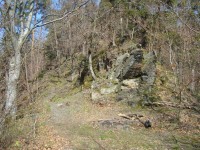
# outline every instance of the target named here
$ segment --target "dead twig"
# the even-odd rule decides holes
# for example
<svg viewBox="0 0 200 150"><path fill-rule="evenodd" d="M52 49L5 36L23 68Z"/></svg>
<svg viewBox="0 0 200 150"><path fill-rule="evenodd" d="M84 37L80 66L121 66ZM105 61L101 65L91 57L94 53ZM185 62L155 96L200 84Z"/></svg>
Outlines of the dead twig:
<svg viewBox="0 0 200 150"><path fill-rule="evenodd" d="M98 145L101 149L106 150L106 148L105 148L97 141L92 137L91 138L97 145L98 143Z"/></svg>
<svg viewBox="0 0 200 150"><path fill-rule="evenodd" d="M145 105L150 106L156 106L156 107L160 106L164 106L176 108L187 109L196 110L194 111L200 112L200 110L195 107L196 106L187 105L183 104L183 105L172 103L168 103L164 102L160 103L162 102L148 102L150 103L146 103Z"/></svg>
<svg viewBox="0 0 200 150"><path fill-rule="evenodd" d="M117 115L126 119L132 120L137 119L140 123L144 125L145 128L147 128L151 127L151 122L149 120L143 121L139 118L143 117L143 115L131 114L125 115L127 114L120 114L122 113L119 114Z"/></svg>

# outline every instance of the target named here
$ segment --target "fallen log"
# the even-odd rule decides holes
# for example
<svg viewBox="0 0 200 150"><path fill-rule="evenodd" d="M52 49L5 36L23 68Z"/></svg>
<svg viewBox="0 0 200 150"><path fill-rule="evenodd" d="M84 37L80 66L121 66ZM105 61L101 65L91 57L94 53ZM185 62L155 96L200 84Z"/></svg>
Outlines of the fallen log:
<svg viewBox="0 0 200 150"><path fill-rule="evenodd" d="M119 116L126 119L132 120L134 118L132 117L138 118L145 117L143 115L133 114L129 114L125 115L127 114L120 114L122 113L118 114L118 116Z"/></svg>
<svg viewBox="0 0 200 150"><path fill-rule="evenodd" d="M143 117L143 115L131 114L125 115L127 114L121 114L121 113L117 115L123 118L131 120L136 119L142 124L143 124L145 128L148 128L152 126L151 122L150 121L150 120L143 121L139 118L142 117Z"/></svg>
<svg viewBox="0 0 200 150"><path fill-rule="evenodd" d="M144 104L147 106L156 106L154 107L162 106L173 107L174 108L187 109L196 110L194 111L200 112L200 110L194 106L183 104L182 105L180 104L171 103L161 102L163 103L159 102L149 102Z"/></svg>

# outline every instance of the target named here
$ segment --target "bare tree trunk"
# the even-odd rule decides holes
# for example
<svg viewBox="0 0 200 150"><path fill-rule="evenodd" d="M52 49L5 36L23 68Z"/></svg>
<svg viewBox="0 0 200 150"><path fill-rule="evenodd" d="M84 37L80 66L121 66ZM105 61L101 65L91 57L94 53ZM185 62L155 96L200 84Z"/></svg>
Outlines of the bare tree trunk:
<svg viewBox="0 0 200 150"><path fill-rule="evenodd" d="M72 69L71 77L71 81L73 81L75 77L75 73L74 64L74 55L72 55L71 58L71 71Z"/></svg>
<svg viewBox="0 0 200 150"><path fill-rule="evenodd" d="M83 56L86 56L87 52L86 51L86 41L84 41L82 48L82 52Z"/></svg>
<svg viewBox="0 0 200 150"><path fill-rule="evenodd" d="M170 55L169 60L170 60L170 64L173 65L172 58L172 52L173 54L172 47L172 42L169 42L169 51Z"/></svg>
<svg viewBox="0 0 200 150"><path fill-rule="evenodd" d="M53 23L54 33L55 44L57 55L57 57L58 61L60 57L60 53L58 49L58 45L57 32L56 28L55 23Z"/></svg>
<svg viewBox="0 0 200 150"><path fill-rule="evenodd" d="M96 80L97 77L96 76L93 70L92 63L92 57L90 53L89 56L89 65L90 71L94 80Z"/></svg>
<svg viewBox="0 0 200 150"><path fill-rule="evenodd" d="M32 33L32 37L31 50L31 65L30 74L30 78L28 79L33 80L35 72L34 69L34 67L33 67L35 63L34 54L34 50L35 50L34 46L35 40L35 32L33 29Z"/></svg>
<svg viewBox="0 0 200 150"><path fill-rule="evenodd" d="M15 102L17 94L17 82L19 78L20 73L21 57L20 48L17 48L15 51L15 55L11 57L10 61L9 62L9 71L7 77L7 87L6 96L5 113L6 115L10 113L11 115L15 115L16 111L16 102Z"/></svg>
<svg viewBox="0 0 200 150"><path fill-rule="evenodd" d="M193 94L195 91L195 67L194 66L191 73L192 75L191 90Z"/></svg>
<svg viewBox="0 0 200 150"><path fill-rule="evenodd" d="M96 22L97 14L95 12L94 24L93 29L93 33L95 33L96 31ZM95 34L93 34L93 35L94 35Z"/></svg>
<svg viewBox="0 0 200 150"><path fill-rule="evenodd" d="M131 40L133 40L133 37L135 32L135 28L133 27L131 34Z"/></svg>
<svg viewBox="0 0 200 150"><path fill-rule="evenodd" d="M27 70L28 67L27 62L27 58L26 53L24 57L25 69L25 75L27 87L28 95L29 99L31 99L31 95L30 88L28 81L28 68Z"/></svg>
<svg viewBox="0 0 200 150"><path fill-rule="evenodd" d="M126 28L128 31L129 23L129 19L127 17L126 22Z"/></svg>
<svg viewBox="0 0 200 150"><path fill-rule="evenodd" d="M124 35L123 22L123 18L121 16L120 20L121 30L121 37L125 36Z"/></svg>
<svg viewBox="0 0 200 150"><path fill-rule="evenodd" d="M114 28L113 35L113 42L112 43L115 48L116 45L115 41L116 33Z"/></svg>
<svg viewBox="0 0 200 150"><path fill-rule="evenodd" d="M30 67L31 65L30 70L30 76L28 77L27 75L27 79L34 80L35 74L35 53L34 55L35 51L35 45L34 47L35 41L35 30L32 31L32 35L31 50L31 56L30 61L31 59L30 64L31 62ZM30 100L32 101L33 100L32 97L33 90L33 86L29 86L30 92Z"/></svg>
<svg viewBox="0 0 200 150"><path fill-rule="evenodd" d="M39 93L39 85L38 76L40 71L42 67L42 62L41 64L39 60L41 60L41 57L38 56L40 55L39 52L41 49L41 42L38 46L37 50L37 54L36 63L37 64L36 67L37 76L36 79L37 93L37 97ZM42 26L40 29L39 39L42 41Z"/></svg>
<svg viewBox="0 0 200 150"><path fill-rule="evenodd" d="M60 51L58 47L58 43L57 32L56 27L54 22L53 24L54 32L55 46L57 54L58 66L59 64L58 71L59 69L58 73L60 77L61 72L60 68L61 64L60 53Z"/></svg>

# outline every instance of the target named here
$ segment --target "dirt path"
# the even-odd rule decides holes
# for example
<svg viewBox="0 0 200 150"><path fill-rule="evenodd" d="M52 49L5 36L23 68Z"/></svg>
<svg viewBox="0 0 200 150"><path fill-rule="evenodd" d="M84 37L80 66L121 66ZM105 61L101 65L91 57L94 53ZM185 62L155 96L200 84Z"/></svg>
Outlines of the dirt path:
<svg viewBox="0 0 200 150"><path fill-rule="evenodd" d="M190 150L198 150L200 146L199 142L200 140L199 131L195 132L192 130L184 131L181 127L181 130L177 129L177 123L173 119L171 121L160 113L148 108L137 107L133 108L114 100L104 104L93 104L90 97L90 92L86 90L82 91L79 89L73 89L65 81L60 81L52 84L45 82L51 85L43 85L43 91L38 100L37 108L40 113L34 122L35 128L31 129L33 124L30 125L30 131L35 131L35 136L32 140L26 139L19 140L22 144L23 149L48 150L169 150L173 149ZM143 115L145 120L150 119L152 123L152 127L147 129L137 120L130 120L124 119L118 116L119 113L126 114L134 114ZM17 140L16 146L18 150L19 145ZM164 119L169 121L167 123Z"/></svg>
<svg viewBox="0 0 200 150"><path fill-rule="evenodd" d="M131 149L169 149L168 145L163 143L164 139L162 132L158 132L153 129L145 129L139 122L135 122L135 127L131 124L125 124L121 122L117 123L116 125L112 123L112 125L105 121L101 124L101 120L117 120L121 119L116 114L123 113L129 113L133 111L129 108L120 104L114 103L109 104L105 105L92 104L90 100L89 95L82 92L65 98L61 101L57 102L50 102L51 116L49 121L50 125L54 127L57 132L57 134L67 139L70 139L70 146L62 149L75 149L79 150L84 149L97 149L118 150Z"/></svg>
<svg viewBox="0 0 200 150"><path fill-rule="evenodd" d="M92 104L90 100L89 95L81 92L80 93L67 97L60 102L52 102L50 103L51 111L51 115L49 123L53 126L54 126L57 131L58 134L63 136L64 137L68 138L70 137L72 145L75 146L75 149L93 149L90 144L94 144L93 145L95 149L99 149L100 148L98 143L93 139L93 134L96 134L95 127L94 122L95 122L102 119L113 119L118 113L123 111L124 108L119 106L115 104L109 104L104 106L102 105Z"/></svg>

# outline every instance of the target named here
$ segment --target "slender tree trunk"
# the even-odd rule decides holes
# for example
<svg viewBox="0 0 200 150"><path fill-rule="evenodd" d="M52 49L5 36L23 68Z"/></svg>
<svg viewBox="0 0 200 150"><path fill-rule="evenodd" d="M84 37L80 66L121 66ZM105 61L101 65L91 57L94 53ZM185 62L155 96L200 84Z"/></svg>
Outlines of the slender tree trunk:
<svg viewBox="0 0 200 150"><path fill-rule="evenodd" d="M121 16L120 20L121 30L121 37L125 36L124 35L123 22L123 18Z"/></svg>
<svg viewBox="0 0 200 150"><path fill-rule="evenodd" d="M27 88L29 99L31 99L31 95L30 88L28 81L29 80L28 77L28 70L27 59L27 55L25 54L24 58L25 68L25 72L26 82Z"/></svg>
<svg viewBox="0 0 200 150"><path fill-rule="evenodd" d="M30 61L31 59L30 64L30 74L27 78L27 79L32 80L34 80L35 74L35 44L34 46L35 42L35 30L32 31L32 35L31 50L31 56ZM33 90L33 86L31 86L31 82L29 87L30 93L30 100L33 101L32 96Z"/></svg>
<svg viewBox="0 0 200 150"><path fill-rule="evenodd" d="M16 111L16 102L15 102L17 95L17 82L19 78L20 73L21 57L20 48L17 48L15 51L15 55L11 57L11 58L9 62L9 70L7 76L7 87L6 96L5 113L6 115L10 113L11 115L15 115Z"/></svg>
<svg viewBox="0 0 200 150"><path fill-rule="evenodd" d="M98 79L97 78L93 70L92 61L92 56L93 55L89 54L89 65L90 71L94 80Z"/></svg>
<svg viewBox="0 0 200 150"><path fill-rule="evenodd" d="M57 54L58 66L59 64L58 70L58 74L60 77L61 72L60 68L61 64L60 51L58 47L59 42L58 44L57 32L56 27L54 22L53 24L54 32L55 46Z"/></svg>
<svg viewBox="0 0 200 150"><path fill-rule="evenodd" d="M135 30L134 26L131 33L131 40L133 40L135 31Z"/></svg>
<svg viewBox="0 0 200 150"><path fill-rule="evenodd" d="M82 52L83 56L86 56L87 55L86 48L86 41L84 41L82 48Z"/></svg>
<svg viewBox="0 0 200 150"><path fill-rule="evenodd" d="M127 17L126 22L126 28L128 31L129 23L129 19Z"/></svg>
<svg viewBox="0 0 200 150"><path fill-rule="evenodd" d="M114 28L113 35L113 42L112 43L115 48L116 45L115 41L116 33Z"/></svg>
<svg viewBox="0 0 200 150"><path fill-rule="evenodd" d="M60 53L58 47L58 41L57 36L57 32L56 28L55 23L53 23L54 33L55 44L57 55L58 62L60 58Z"/></svg>
<svg viewBox="0 0 200 150"><path fill-rule="evenodd" d="M193 67L192 70L191 74L192 76L191 89L192 93L196 92L195 91L195 67Z"/></svg>
<svg viewBox="0 0 200 150"><path fill-rule="evenodd" d="M96 22L97 14L95 13L94 23L93 30L93 36L96 31Z"/></svg>
<svg viewBox="0 0 200 150"><path fill-rule="evenodd" d="M31 65L30 74L30 78L28 79L33 80L35 74L35 70L34 72L35 68L33 67L35 63L34 55L35 57L34 53L35 47L34 49L35 39L35 32L33 29L32 33L32 37L31 50ZM32 89L31 92L32 94Z"/></svg>
<svg viewBox="0 0 200 150"><path fill-rule="evenodd" d="M75 77L75 73L74 64L74 55L72 55L71 58L71 71L72 69L71 77L71 81L73 81Z"/></svg>
<svg viewBox="0 0 200 150"><path fill-rule="evenodd" d="M173 57L172 55L173 55L172 44L173 43L169 41L169 51L170 57L169 58L170 64L174 72L173 65L173 59L172 61Z"/></svg>

